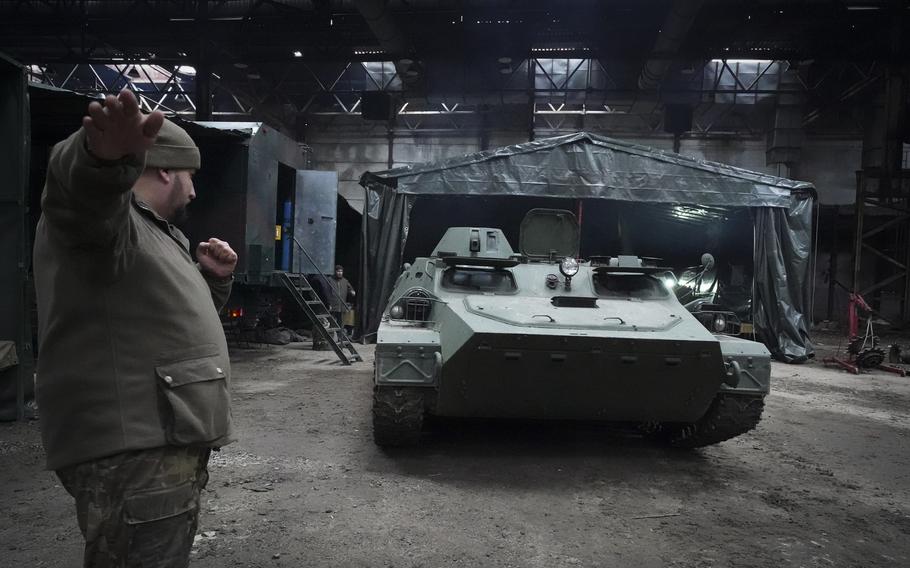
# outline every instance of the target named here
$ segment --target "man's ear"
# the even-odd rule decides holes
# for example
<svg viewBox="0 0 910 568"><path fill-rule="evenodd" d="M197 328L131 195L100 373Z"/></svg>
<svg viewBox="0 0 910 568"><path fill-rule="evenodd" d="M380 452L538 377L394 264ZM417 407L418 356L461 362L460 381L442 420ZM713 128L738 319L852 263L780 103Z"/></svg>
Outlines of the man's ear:
<svg viewBox="0 0 910 568"><path fill-rule="evenodd" d="M157 175L160 181L166 184L170 183L172 179L172 174L169 169L159 168Z"/></svg>

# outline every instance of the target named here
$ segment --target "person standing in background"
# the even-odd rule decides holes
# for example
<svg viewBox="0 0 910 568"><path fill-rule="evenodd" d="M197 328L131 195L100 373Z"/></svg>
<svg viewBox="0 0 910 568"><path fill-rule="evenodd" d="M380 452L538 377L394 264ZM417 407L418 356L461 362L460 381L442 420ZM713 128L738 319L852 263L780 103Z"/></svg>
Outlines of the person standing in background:
<svg viewBox="0 0 910 568"><path fill-rule="evenodd" d="M344 270L342 265L336 265L335 268L333 282L335 286L337 294L333 294L331 298L331 305L330 310L335 320L349 336L354 324L353 319L353 311L348 304L348 301L356 295L352 285L344 276Z"/></svg>

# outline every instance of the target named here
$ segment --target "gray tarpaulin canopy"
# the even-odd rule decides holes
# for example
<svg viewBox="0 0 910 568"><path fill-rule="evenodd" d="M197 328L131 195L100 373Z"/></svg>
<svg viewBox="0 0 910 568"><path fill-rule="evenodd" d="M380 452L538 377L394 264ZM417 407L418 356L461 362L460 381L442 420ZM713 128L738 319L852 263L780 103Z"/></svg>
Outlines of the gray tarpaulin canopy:
<svg viewBox="0 0 910 568"><path fill-rule="evenodd" d="M500 196L596 199L721 207L749 207L754 211L754 323L761 339L778 359L801 363L814 354L808 333L808 313L811 295L810 268L812 209L815 193L813 184L772 176L719 163L702 161L618 140L581 132L481 152L434 163L416 164L379 172L365 172L359 182L366 189L365 213L363 217L361 290L358 306L365 334L375 331L402 264L409 228L411 211L418 196Z"/></svg>

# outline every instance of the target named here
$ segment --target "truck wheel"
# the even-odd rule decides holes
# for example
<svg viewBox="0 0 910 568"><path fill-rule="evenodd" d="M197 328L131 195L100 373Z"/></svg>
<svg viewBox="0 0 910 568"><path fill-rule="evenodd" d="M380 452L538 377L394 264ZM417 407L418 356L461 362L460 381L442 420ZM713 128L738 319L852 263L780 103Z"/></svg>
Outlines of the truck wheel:
<svg viewBox="0 0 910 568"><path fill-rule="evenodd" d="M374 389L373 408L373 431L374 441L378 446L389 447L411 446L418 444L423 424L424 412L424 396L418 389L410 388L376 387Z"/></svg>

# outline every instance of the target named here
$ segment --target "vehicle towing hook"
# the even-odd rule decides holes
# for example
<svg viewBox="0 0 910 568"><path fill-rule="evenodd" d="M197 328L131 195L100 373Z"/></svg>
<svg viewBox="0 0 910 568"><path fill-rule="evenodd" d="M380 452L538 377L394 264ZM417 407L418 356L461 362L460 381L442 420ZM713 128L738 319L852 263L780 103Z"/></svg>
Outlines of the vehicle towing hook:
<svg viewBox="0 0 910 568"><path fill-rule="evenodd" d="M736 387L739 385L742 372L740 365L736 360L731 359L726 362L725 384L731 387Z"/></svg>

